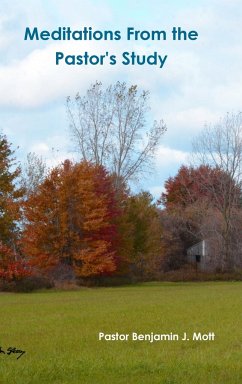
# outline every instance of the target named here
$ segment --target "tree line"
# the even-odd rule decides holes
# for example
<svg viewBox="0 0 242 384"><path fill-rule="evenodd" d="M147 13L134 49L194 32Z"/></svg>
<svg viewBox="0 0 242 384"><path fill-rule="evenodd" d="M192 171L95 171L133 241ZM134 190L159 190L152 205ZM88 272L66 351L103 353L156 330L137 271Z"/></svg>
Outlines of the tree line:
<svg viewBox="0 0 242 384"><path fill-rule="evenodd" d="M67 98L67 112L70 123L70 130L80 159L74 162L68 159L57 166L48 169L43 160L35 154L29 154L25 166L20 166L15 157L15 153L5 134L0 135L0 277L4 282L25 279L29 276L54 276L58 278L64 273L83 282L110 277L126 277L130 279L156 279L165 271L178 269L187 263L186 253L188 247L204 239L210 239L212 268L221 271L239 270L242 266L242 192L241 178L242 138L242 118L241 113L227 115L214 126L206 126L193 143L192 166L182 165L177 174L166 181L165 190L156 203L149 192L145 191L135 194L130 191L129 183L151 169L152 163L161 139L167 129L163 121L155 122L147 129L148 92L139 92L137 86L128 87L125 83L118 83L105 89L97 82L89 88L84 96L77 94L74 100Z"/></svg>

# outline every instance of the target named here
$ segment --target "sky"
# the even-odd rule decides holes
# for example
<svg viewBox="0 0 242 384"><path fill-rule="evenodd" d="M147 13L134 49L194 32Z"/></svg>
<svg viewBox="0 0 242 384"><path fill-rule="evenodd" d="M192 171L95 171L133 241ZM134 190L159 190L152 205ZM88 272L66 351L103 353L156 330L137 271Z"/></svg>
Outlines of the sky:
<svg viewBox="0 0 242 384"><path fill-rule="evenodd" d="M188 163L193 140L206 124L214 124L228 112L241 112L242 94L242 50L241 46L242 36L242 0L175 0L171 1L159 0L142 1L96 0L89 1L79 0L0 0L0 129L18 149L17 155L23 162L28 152L34 152L44 158L49 165L74 157L73 144L70 139L65 103L67 96L74 97L77 92L84 95L88 87L97 80L106 86L117 81L126 81L128 85L137 84L139 89L150 90L150 115L153 120L163 119L167 127L167 131L162 140L156 155L154 173L141 180L139 184L132 187L136 190L143 189L148 190L157 198L163 190L165 181L169 176L174 176L181 165ZM55 66L55 51L62 51L66 54L80 54L86 51L97 54L108 51L120 57L122 52L127 51L149 55L156 51L162 56L167 55L167 61L162 69L157 66L124 66L119 63L115 66L68 66L64 64ZM79 30L86 26L101 30L121 30L123 38L119 41L93 41L89 42L73 41L24 41L25 27L51 31L56 30L59 26ZM133 27L138 30L166 30L169 37L166 41L126 41L125 36L126 27ZM172 41L170 32L174 26L187 30L195 30L199 33L196 41Z"/></svg>

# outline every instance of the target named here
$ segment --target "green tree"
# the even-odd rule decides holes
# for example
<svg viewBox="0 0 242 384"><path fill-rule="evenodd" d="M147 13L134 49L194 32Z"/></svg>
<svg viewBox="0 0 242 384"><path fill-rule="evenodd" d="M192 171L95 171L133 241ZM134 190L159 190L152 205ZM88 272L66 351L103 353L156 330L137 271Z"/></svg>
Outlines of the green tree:
<svg viewBox="0 0 242 384"><path fill-rule="evenodd" d="M144 191L138 194L128 197L125 203L122 216L120 220L119 226L121 234L121 254L126 256L130 265L131 273L140 278L151 278L155 276L160 261L161 247L161 230L160 213L156 206L152 201L153 199L150 193Z"/></svg>
<svg viewBox="0 0 242 384"><path fill-rule="evenodd" d="M8 141L5 135L0 134L0 241L14 248L16 247L16 243L18 228L17 224L20 218L20 200L23 194L23 190L18 187L18 180L21 171L19 166L17 166L14 155L14 150L11 149L11 145Z"/></svg>

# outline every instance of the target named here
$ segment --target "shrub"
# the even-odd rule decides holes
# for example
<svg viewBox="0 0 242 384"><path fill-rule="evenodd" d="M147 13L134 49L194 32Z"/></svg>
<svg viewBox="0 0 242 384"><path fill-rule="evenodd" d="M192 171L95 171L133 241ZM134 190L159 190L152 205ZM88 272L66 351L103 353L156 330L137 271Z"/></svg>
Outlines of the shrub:
<svg viewBox="0 0 242 384"><path fill-rule="evenodd" d="M242 279L242 271L235 272L231 273L217 273L197 271L193 268L190 266L184 266L184 268L167 272L164 272L159 275L159 280L162 281L183 282L194 281L241 281Z"/></svg>
<svg viewBox="0 0 242 384"><path fill-rule="evenodd" d="M41 276L29 276L20 280L16 281L13 290L15 292L30 292L41 289L49 289L54 287L54 283L49 279L47 277Z"/></svg>

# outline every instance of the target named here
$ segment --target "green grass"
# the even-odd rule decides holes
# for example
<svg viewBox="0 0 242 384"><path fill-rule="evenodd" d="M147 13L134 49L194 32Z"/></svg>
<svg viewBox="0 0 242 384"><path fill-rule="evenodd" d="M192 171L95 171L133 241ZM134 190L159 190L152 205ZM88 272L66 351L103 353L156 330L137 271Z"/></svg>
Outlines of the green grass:
<svg viewBox="0 0 242 384"><path fill-rule="evenodd" d="M113 288L83 289L78 291L58 292L54 291L25 294L0 294L1 321L0 344L3 349L13 346L25 350L26 354L17 360L16 356L0 354L0 383L9 384L83 384L141 384L145 383L156 384L242 384L242 282L224 282L222 283L152 283L127 287ZM142 341L114 342L98 341L98 333L102 331L108 333L118 332L123 333L166 333L171 332L181 334L186 331L191 335L195 331L207 332L212 331L217 335L215 341L164 341L151 343Z"/></svg>

